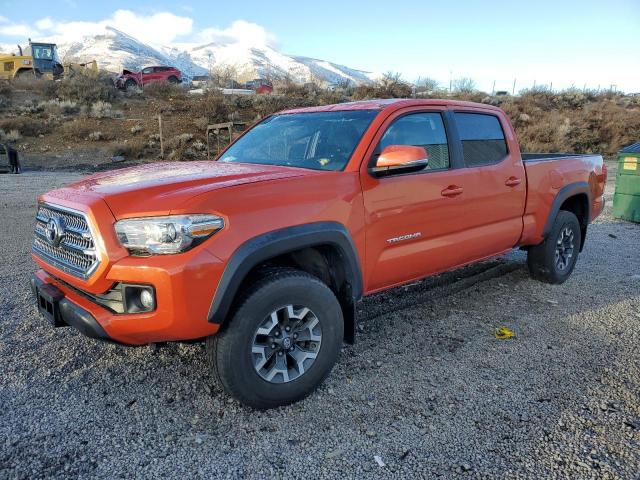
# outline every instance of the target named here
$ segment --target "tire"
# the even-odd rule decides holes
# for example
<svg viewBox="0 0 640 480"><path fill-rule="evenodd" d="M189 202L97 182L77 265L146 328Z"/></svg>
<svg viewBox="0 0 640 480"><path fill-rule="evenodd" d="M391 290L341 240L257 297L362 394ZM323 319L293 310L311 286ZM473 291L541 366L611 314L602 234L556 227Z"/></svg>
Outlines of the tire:
<svg viewBox="0 0 640 480"><path fill-rule="evenodd" d="M531 247L528 253L528 265L531 276L535 279L552 284L561 284L569 278L576 264L581 245L581 229L577 218L572 212L561 210L557 215L551 230L546 240L537 246Z"/></svg>
<svg viewBox="0 0 640 480"><path fill-rule="evenodd" d="M136 81L132 79L128 79L125 83L125 90L129 91L134 89L138 88L138 85Z"/></svg>
<svg viewBox="0 0 640 480"><path fill-rule="evenodd" d="M172 84L178 84L179 82L176 76L171 76L168 78L168 82Z"/></svg>
<svg viewBox="0 0 640 480"><path fill-rule="evenodd" d="M255 281L241 296L231 319L224 329L216 335L207 338L206 345L208 362L226 392L245 405L262 410L289 404L304 398L314 391L330 373L338 357L342 345L344 325L340 304L332 291L315 276L289 267L270 271Z"/></svg>
<svg viewBox="0 0 640 480"><path fill-rule="evenodd" d="M31 69L22 69L17 71L14 77L16 79L20 80L28 78L36 78L37 74Z"/></svg>

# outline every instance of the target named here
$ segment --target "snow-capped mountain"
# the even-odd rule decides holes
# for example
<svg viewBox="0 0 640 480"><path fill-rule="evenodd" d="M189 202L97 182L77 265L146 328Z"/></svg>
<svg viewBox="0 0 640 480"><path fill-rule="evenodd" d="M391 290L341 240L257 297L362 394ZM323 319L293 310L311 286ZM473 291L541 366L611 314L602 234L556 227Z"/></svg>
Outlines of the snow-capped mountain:
<svg viewBox="0 0 640 480"><path fill-rule="evenodd" d="M203 45L191 44L179 44L164 46L153 46L143 43L132 36L108 26L103 31L83 38L79 41L65 41L65 39L56 39L61 59L65 62L82 62L95 59L101 68L113 72L120 72L123 68L137 70L146 65L166 64L177 67L188 76L205 75L216 69L232 67L237 81L245 81L255 78L282 78L287 76L299 84L315 80L326 84L339 83L347 81L356 84L371 83L378 75L321 60L306 57L286 55L269 46L240 43L224 43L216 42Z"/></svg>

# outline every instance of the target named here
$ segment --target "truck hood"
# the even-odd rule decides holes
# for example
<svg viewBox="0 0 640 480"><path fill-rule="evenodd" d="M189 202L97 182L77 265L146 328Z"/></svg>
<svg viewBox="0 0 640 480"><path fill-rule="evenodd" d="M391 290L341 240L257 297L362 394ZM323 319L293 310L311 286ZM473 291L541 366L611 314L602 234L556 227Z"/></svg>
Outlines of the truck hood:
<svg viewBox="0 0 640 480"><path fill-rule="evenodd" d="M207 161L198 162L167 162L150 164L95 174L52 193L56 196L82 196L101 197L107 204L117 219L151 215L166 215L179 205L194 197L203 193L249 183L318 174L317 171L278 166Z"/></svg>

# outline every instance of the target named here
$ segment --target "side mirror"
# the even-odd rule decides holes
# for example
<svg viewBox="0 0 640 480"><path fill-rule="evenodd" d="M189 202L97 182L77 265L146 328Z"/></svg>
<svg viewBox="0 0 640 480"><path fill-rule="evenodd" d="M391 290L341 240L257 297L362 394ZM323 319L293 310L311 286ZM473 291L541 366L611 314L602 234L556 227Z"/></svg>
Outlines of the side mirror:
<svg viewBox="0 0 640 480"><path fill-rule="evenodd" d="M428 155L426 151L423 147L407 145L389 145L383 149L376 162L376 164L370 171L377 177L402 173L408 173L422 170L428 166Z"/></svg>

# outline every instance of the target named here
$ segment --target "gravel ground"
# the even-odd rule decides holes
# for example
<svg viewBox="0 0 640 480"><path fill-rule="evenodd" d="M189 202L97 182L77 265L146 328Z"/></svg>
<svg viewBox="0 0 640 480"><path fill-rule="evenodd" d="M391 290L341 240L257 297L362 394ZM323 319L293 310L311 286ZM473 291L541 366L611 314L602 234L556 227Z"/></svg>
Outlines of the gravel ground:
<svg viewBox="0 0 640 480"><path fill-rule="evenodd" d="M326 383L311 398L292 406L262 413L247 409L226 397L207 371L202 345L170 345L157 351L150 347L128 348L93 341L70 329L52 329L37 315L27 283L34 266L29 253L36 194L77 178L76 174L37 173L0 177L1 244L0 259L0 478L70 477L280 477L303 478L357 477L478 478L640 478L640 226L611 219L607 211L590 229L587 245L570 280L558 287L532 281L527 274L524 255L520 252L366 299L360 307L359 339L354 347L345 347L338 365ZM500 341L492 335L493 328L504 325L516 331L516 338Z"/></svg>

